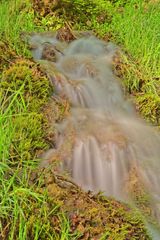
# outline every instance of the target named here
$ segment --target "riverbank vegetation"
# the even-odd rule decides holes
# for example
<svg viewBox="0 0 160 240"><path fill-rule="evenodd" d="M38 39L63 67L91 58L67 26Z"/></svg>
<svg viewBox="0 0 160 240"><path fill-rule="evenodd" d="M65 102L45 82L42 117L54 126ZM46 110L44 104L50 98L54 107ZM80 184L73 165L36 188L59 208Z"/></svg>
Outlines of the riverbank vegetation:
<svg viewBox="0 0 160 240"><path fill-rule="evenodd" d="M58 1L32 0L2 1L0 3L0 110L0 239L35 239L113 239L117 240L130 239L150 239L147 232L142 215L136 210L113 199L106 199L100 195L96 196L82 192L79 188L67 179L50 170L40 171L36 169L39 163L38 156L53 145L54 131L54 124L50 124L49 118L52 114L52 122L58 122L68 113L69 107L68 103L62 99L51 97L55 87L50 85L48 78L38 64L33 61L29 48L23 37L26 33L33 32L54 31L62 28L61 37L66 40L74 39L74 31L91 31L100 38L113 42L121 48L121 54L115 65L115 70L128 94L132 98L141 114L148 121L159 126L160 112L160 40L159 30L160 26L160 5L158 1L127 1L121 0L117 1L97 0L92 1L76 0L72 1L68 0Z"/></svg>

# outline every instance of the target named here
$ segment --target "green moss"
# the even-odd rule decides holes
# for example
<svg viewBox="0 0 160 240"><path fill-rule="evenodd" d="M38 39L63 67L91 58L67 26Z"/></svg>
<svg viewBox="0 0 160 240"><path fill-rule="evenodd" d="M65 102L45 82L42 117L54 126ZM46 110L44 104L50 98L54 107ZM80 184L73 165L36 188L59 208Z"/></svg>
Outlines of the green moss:
<svg viewBox="0 0 160 240"><path fill-rule="evenodd" d="M52 91L49 81L45 75L41 72L38 65L34 63L29 60L22 59L18 59L7 68L3 71L1 80L0 85L0 95L3 96L2 104L4 113L5 113L8 106L12 115L12 120L13 124L12 126L14 133L10 146L10 158L14 163L17 161L26 161L31 159L35 157L39 150L45 149L47 146L45 139L44 127L46 124L46 120L42 112L44 106L48 101Z"/></svg>
<svg viewBox="0 0 160 240"><path fill-rule="evenodd" d="M110 198L110 199L105 197L101 195L97 195L93 196L92 194L85 193L67 178L60 176L55 173L53 177L53 171L46 170L44 173L45 175L44 184L44 188L47 189L48 193L51 197L51 198L55 199L61 210L67 215L70 222L70 234L74 234L76 231L80 232L83 238L90 239L94 238L101 239L107 239L104 237L108 236L108 239L119 239L123 240L128 239L150 239L146 230L143 222L143 218L139 212L127 205Z"/></svg>
<svg viewBox="0 0 160 240"><path fill-rule="evenodd" d="M38 155L39 151L43 149L44 151L47 147L47 143L45 141L45 134L43 130L44 118L45 117L41 114L36 113L33 113L29 114L22 114L18 116L13 117L14 129L15 133L12 139L12 142L10 146L10 160L15 164L16 161L20 162L21 161L25 161L33 159Z"/></svg>
<svg viewBox="0 0 160 240"><path fill-rule="evenodd" d="M100 197L100 199L103 203L103 204L109 212L106 227L106 231L102 239L106 239L106 237L108 237L107 239L116 239L114 240L120 239L118 240L125 239L150 239L145 228L144 227L143 219L142 215L138 211L134 209L129 206L125 205L122 203L118 202L113 199L108 199L104 197Z"/></svg>
<svg viewBox="0 0 160 240"><path fill-rule="evenodd" d="M16 61L16 62L12 64L3 72L1 81L0 86L1 84L1 90L6 97L10 96L14 93L21 89L21 95L23 95L24 104L26 105L29 111L39 112L44 104L47 102L51 93L51 88L49 82L47 78L40 70L37 64L34 63L28 60L20 59Z"/></svg>
<svg viewBox="0 0 160 240"><path fill-rule="evenodd" d="M137 103L139 108L140 113L144 116L147 121L151 121L153 123L160 124L160 96L156 95L158 94L150 93L142 93L144 94L137 95L136 100Z"/></svg>
<svg viewBox="0 0 160 240"><path fill-rule="evenodd" d="M4 41L0 41L0 60L1 58L0 67L0 76L5 67L9 65L13 60L14 59L16 58L16 54L14 50L9 47L9 43Z"/></svg>

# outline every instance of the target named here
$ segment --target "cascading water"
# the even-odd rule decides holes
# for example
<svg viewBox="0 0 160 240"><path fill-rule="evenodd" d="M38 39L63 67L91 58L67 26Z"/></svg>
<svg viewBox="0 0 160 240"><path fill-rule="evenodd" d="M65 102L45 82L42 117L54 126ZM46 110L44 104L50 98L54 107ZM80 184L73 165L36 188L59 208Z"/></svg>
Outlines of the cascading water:
<svg viewBox="0 0 160 240"><path fill-rule="evenodd" d="M61 159L63 169L67 169L70 173L74 181L85 190L91 190L96 192L101 191L108 196L112 196L120 200L130 200L129 194L131 173L134 171L137 179L143 186L150 197L152 208L159 220L159 210L160 190L159 186L160 180L160 135L151 127L138 117L132 104L125 99L121 86L112 71L112 61L117 49L114 45L99 40L92 36L76 40L69 44L61 43L53 34L32 34L29 38L29 42L31 46L33 55L35 59L40 61L49 77L53 83L59 96L65 97L70 101L72 108L69 117L56 127L59 133L56 140L57 144L56 148L46 154L45 158L42 162L42 166L47 166L51 162L55 155Z"/></svg>

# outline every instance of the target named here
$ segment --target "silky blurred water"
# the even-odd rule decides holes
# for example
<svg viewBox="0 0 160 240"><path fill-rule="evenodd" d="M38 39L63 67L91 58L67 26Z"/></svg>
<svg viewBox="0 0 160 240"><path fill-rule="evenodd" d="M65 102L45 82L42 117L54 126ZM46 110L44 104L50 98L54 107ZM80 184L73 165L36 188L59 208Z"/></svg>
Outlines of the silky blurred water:
<svg viewBox="0 0 160 240"><path fill-rule="evenodd" d="M130 186L135 181L140 182L149 196L151 203L153 214L159 220L160 180L160 135L150 126L143 121L137 114L133 105L126 98L120 83L112 71L112 62L118 48L111 43L104 42L92 36L76 40L69 44L61 42L53 34L32 34L29 39L32 50L33 56L36 60L40 61L52 83L53 83L56 89L56 93L62 97L67 98L72 107L70 114L62 123L57 126L58 136L56 140L56 148L46 154L45 158L42 162L42 166L47 166L55 153L60 156L62 163L62 169L67 169L75 182L84 189L96 192L102 191L107 196L112 196L119 200L130 201L132 194L129 193ZM135 171L136 180L131 178L131 172Z"/></svg>

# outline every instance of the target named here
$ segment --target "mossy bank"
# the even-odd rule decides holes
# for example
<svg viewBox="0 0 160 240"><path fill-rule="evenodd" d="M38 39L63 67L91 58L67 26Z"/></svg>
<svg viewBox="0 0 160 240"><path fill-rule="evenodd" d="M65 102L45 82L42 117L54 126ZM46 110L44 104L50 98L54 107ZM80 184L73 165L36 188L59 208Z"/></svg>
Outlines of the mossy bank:
<svg viewBox="0 0 160 240"><path fill-rule="evenodd" d="M69 105L62 99L51 98L54 88L39 65L33 61L28 46L22 39L22 33L49 31L53 31L63 27L67 33L73 33L72 30L92 30L98 36L107 40L111 40L119 44L125 53L117 67L119 76L123 77L125 87L133 96L144 117L156 124L159 123L159 65L158 46L155 34L159 26L158 15L158 2L146 1L142 2L136 1L132 3L124 1L87 1L41 1L26 1L0 1L0 14L1 18L0 29L1 40L0 45L0 102L1 106L0 115L0 133L1 137L0 152L0 197L1 201L0 216L0 239L7 239L124 239L150 239L146 231L141 214L127 206L112 199L106 199L99 195L95 196L83 192L65 177L59 176L56 172L36 170L39 163L38 156L55 143L51 140L54 136L54 126L50 125L49 117L51 113L55 122L61 121L69 109ZM132 31L130 22L133 21L132 15L136 16L133 26L139 30L138 19L148 19L148 31L152 28L151 41L154 37L154 49L147 40L147 31L135 31L134 38L138 40L132 45L131 35ZM141 36L145 43L145 49L139 46ZM67 39L68 34L62 36ZM157 18L152 18L155 13ZM143 52L138 52L139 47ZM148 54L144 55L148 50Z"/></svg>

